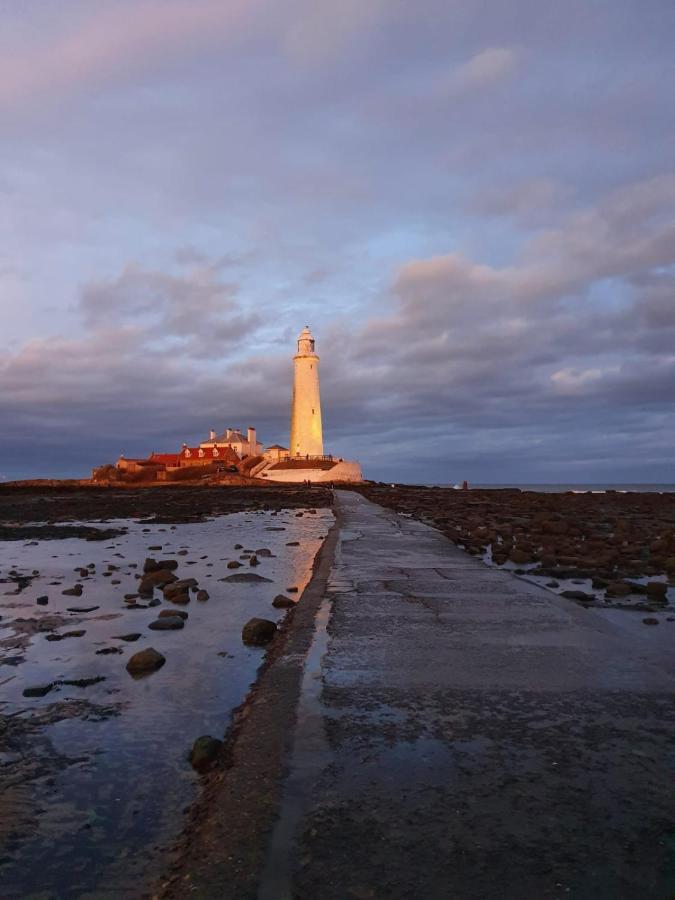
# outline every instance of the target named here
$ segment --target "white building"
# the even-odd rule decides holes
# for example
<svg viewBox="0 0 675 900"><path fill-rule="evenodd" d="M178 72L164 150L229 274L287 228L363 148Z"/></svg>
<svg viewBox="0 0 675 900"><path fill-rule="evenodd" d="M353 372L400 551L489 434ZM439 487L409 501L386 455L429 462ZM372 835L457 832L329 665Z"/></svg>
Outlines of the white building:
<svg viewBox="0 0 675 900"><path fill-rule="evenodd" d="M207 440L200 443L200 448L204 449L217 447L218 448L230 447L237 455L241 460L245 457L258 456L262 454L263 446L257 439L255 427L248 427L246 437L237 429L227 428L221 435L217 435L216 431L212 429Z"/></svg>

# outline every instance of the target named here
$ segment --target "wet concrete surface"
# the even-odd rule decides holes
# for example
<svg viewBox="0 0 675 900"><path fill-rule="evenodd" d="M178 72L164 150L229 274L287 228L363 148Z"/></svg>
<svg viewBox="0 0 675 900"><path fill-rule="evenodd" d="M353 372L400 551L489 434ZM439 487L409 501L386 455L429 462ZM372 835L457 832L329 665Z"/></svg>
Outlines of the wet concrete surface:
<svg viewBox="0 0 675 900"><path fill-rule="evenodd" d="M675 828L673 714L675 624L663 621L659 632L668 629L672 640L641 640L612 619L576 605L466 555L435 530L346 492L336 492L341 531L326 591L332 607L321 670L322 690L300 698L300 708L311 706L315 717L310 730L297 720L287 779L303 797L303 809L283 803L272 851L278 859L285 815L292 815L293 833L288 835L284 878L276 882L278 896L325 900L336 898L668 898L675 892ZM316 745L318 727L325 737L321 769L306 765L307 749Z"/></svg>

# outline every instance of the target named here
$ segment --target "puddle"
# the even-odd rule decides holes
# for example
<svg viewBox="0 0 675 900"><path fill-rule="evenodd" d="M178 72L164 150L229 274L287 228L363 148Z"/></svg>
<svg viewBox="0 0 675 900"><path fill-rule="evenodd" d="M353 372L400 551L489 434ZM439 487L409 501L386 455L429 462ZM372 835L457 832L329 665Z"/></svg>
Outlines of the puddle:
<svg viewBox="0 0 675 900"><path fill-rule="evenodd" d="M311 576L312 562L333 519L330 510L318 510L316 515L296 517L294 510L283 514L241 512L202 523L150 526L128 520L110 522L111 526L128 528L128 534L98 543L74 539L34 542L0 542L0 577L38 573L17 595L15 583L0 583L0 714L8 747L0 746L0 791L21 790L20 816L11 804L0 816L0 876L3 898L119 896L140 894L145 880L160 874L162 860L159 851L181 828L181 812L196 796L199 781L186 759L194 738L206 733L221 738L229 725L232 710L243 701L265 652L241 644L241 626L254 615L279 621L285 613L272 607L273 597L297 586L296 600ZM128 609L123 596L134 592L146 556L178 560L178 578L195 578L211 599L178 607L165 601L153 608ZM152 646L167 658L163 668L136 681L125 671L126 662L134 652ZM147 626L166 608L189 613L183 630L151 631ZM44 620L59 615L64 623L51 632L21 633L11 623L17 619ZM234 572L253 572L271 581L250 584L219 581ZM256 569L239 556L260 548L268 548L274 556L260 556ZM23 697L23 689L58 682L44 697ZM83 630L85 635L49 642L45 636ZM82 596L63 596L61 592L81 582ZM73 569L95 565L94 574L84 579ZM131 643L118 638L132 632L142 636ZM68 612L68 607L94 607L92 612ZM242 569L227 569L230 560L240 560ZM62 684L87 678L88 686ZM37 605L36 598L47 595L46 606ZM101 654L95 651L111 648L123 651ZM104 578L109 565L119 566Z"/></svg>

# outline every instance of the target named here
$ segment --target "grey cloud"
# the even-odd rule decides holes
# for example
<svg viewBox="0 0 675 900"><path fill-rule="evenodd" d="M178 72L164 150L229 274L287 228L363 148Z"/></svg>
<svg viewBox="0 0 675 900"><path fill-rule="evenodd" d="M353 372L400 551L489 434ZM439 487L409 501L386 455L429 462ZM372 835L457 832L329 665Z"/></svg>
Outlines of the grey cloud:
<svg viewBox="0 0 675 900"><path fill-rule="evenodd" d="M220 281L215 273L218 266L197 267L186 275L174 275L146 270L136 264L129 264L117 278L107 282L91 283L84 287L79 304L86 325L91 328L114 323L128 323L128 327L141 332L148 345L171 338L179 343L181 352L187 355L219 355L226 346L234 344L260 324L260 317L254 312L242 313L235 299L238 291L238 285Z"/></svg>

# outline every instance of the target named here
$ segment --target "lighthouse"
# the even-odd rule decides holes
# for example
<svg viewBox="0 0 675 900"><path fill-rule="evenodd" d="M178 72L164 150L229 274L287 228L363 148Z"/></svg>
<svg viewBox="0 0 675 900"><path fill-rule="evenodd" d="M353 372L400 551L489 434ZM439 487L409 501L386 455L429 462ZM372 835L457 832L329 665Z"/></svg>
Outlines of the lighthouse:
<svg viewBox="0 0 675 900"><path fill-rule="evenodd" d="M315 341L307 325L297 339L297 351L294 357L294 372L291 415L290 455L294 457L323 456L322 422L319 383L319 358L315 351Z"/></svg>

